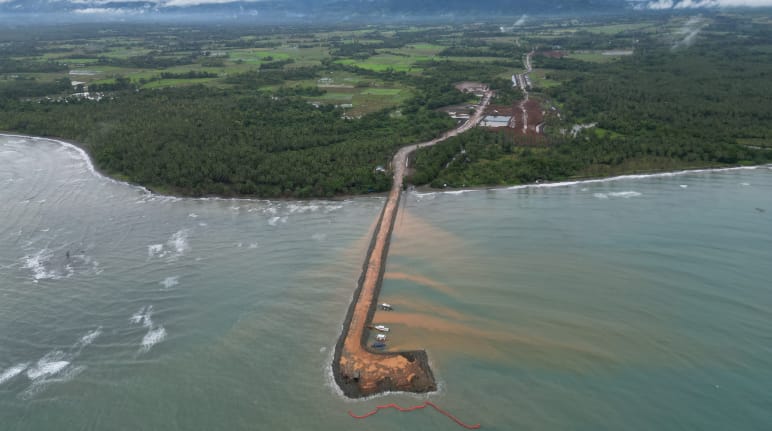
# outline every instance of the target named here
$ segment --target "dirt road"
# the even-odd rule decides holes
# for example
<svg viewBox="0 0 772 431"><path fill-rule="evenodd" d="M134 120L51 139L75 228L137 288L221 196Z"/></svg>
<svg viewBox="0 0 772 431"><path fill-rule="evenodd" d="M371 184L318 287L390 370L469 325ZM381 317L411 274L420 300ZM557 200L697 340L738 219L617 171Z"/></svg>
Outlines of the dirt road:
<svg viewBox="0 0 772 431"><path fill-rule="evenodd" d="M521 88L524 93L524 99L520 102L519 106L522 111L523 125L523 134L527 134L528 122L528 114L525 105L529 100L528 85L526 85L526 76L532 71L531 58L535 51L530 51L526 56L524 62L526 72L522 74L521 79L522 84Z"/></svg>

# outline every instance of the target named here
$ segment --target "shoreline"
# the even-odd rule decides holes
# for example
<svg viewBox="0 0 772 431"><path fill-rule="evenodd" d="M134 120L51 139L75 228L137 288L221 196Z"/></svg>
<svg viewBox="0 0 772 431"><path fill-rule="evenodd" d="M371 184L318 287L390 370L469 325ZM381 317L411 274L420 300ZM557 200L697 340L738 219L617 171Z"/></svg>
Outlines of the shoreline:
<svg viewBox="0 0 772 431"><path fill-rule="evenodd" d="M639 171L638 173L626 173L604 177L580 177L559 181L549 182L531 183L512 185L482 186L474 186L458 188L444 188L440 189L422 185L413 187L413 191L421 195L438 194L461 194L470 192L497 191L528 189L569 187L573 185L592 184L630 180L638 180L652 178L669 178L698 173L727 172L745 170L754 170L762 168L772 168L772 163L767 164L741 166L734 165L715 167L702 167L686 168L679 170Z"/></svg>
<svg viewBox="0 0 772 431"><path fill-rule="evenodd" d="M237 196L229 197L216 195L194 196L167 194L161 193L143 185L115 178L97 168L88 152L83 144L75 141L56 137L44 137L25 135L4 131L0 131L0 137L17 138L32 141L48 141L72 149L81 155L90 172L98 178L137 189L148 195L161 198L209 201L227 201L272 202L312 202L316 201L325 202L344 202L354 198L373 197L384 198L388 196L388 191L356 195L340 195L329 198L320 197L300 198L290 198L278 197L270 198L255 196Z"/></svg>
<svg viewBox="0 0 772 431"><path fill-rule="evenodd" d="M545 188L562 187L579 184L587 184L618 181L629 179L638 179L679 176L694 173L718 172L772 167L772 163L757 165L714 165L691 167L674 170L649 170L619 173L612 176L600 177L576 177L563 180L537 183L487 186L473 186L458 188L435 188L425 185L414 186L413 190L419 193L434 193L459 194L467 192L513 190L529 188ZM388 198L388 191L354 195L340 195L333 197L288 198L280 197L270 198L255 196L236 196L230 197L215 195L210 195L197 197L182 195L164 194L142 185L118 179L100 170L95 166L91 157L84 145L75 141L54 137L43 137L0 131L0 137L16 138L34 141L42 140L52 142L74 150L80 154L87 165L90 172L99 178L140 190L146 194L161 198L209 201L279 202L311 202L315 201L328 202L341 202L357 198Z"/></svg>

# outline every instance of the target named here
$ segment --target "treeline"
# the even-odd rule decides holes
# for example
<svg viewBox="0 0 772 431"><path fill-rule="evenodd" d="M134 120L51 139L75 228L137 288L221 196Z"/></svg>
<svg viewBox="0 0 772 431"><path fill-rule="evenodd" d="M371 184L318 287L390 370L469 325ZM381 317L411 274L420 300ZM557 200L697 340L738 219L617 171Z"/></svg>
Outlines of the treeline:
<svg viewBox="0 0 772 431"><path fill-rule="evenodd" d="M127 68L152 69L162 69L176 66L189 65L197 62L197 55L167 55L157 52L150 52L150 53L138 56L133 56L126 58L118 58L102 56L97 56L97 64L102 65Z"/></svg>
<svg viewBox="0 0 772 431"><path fill-rule="evenodd" d="M443 50L438 54L443 57L449 57L453 56L460 57L492 57L509 58L518 59L527 53L522 48L518 47L513 43L488 42L476 40L474 41L467 41L462 45L454 45Z"/></svg>
<svg viewBox="0 0 772 431"><path fill-rule="evenodd" d="M7 58L0 58L0 74L34 73L43 73L62 72L68 70L67 66L58 62L50 60L45 61L25 60L18 60Z"/></svg>

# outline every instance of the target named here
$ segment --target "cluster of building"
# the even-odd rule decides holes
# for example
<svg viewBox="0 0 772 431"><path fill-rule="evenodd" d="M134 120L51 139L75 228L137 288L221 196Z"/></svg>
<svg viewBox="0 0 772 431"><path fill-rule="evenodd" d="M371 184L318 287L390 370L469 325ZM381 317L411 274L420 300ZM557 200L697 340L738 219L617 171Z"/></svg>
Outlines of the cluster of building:
<svg viewBox="0 0 772 431"><path fill-rule="evenodd" d="M511 79L513 83L513 87L518 87L524 89L528 89L532 87L532 84L530 78L527 74L513 74Z"/></svg>

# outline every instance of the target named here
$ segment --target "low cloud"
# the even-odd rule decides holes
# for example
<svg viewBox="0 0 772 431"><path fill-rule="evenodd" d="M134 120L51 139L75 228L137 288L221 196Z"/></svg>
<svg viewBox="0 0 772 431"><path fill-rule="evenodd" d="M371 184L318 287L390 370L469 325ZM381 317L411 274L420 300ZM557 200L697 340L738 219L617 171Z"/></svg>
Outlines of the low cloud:
<svg viewBox="0 0 772 431"><path fill-rule="evenodd" d="M111 8L106 8L94 7L96 8L91 8L75 9L73 12L77 14L90 15L122 15L142 13L145 11L141 10L135 9Z"/></svg>
<svg viewBox="0 0 772 431"><path fill-rule="evenodd" d="M187 7L214 4L224 4L242 2L256 2L261 0L120 0L120 3L136 3L152 7ZM131 7L119 8L102 6L109 6L116 3L116 0L66 0L71 4L81 6L89 6L84 8L75 10L76 13L116 13L121 10L127 10L132 11ZM11 0L0 0L0 3L6 2Z"/></svg>
<svg viewBox="0 0 772 431"><path fill-rule="evenodd" d="M686 9L711 8L740 7L772 7L772 0L655 0L646 4L647 9L655 10Z"/></svg>

